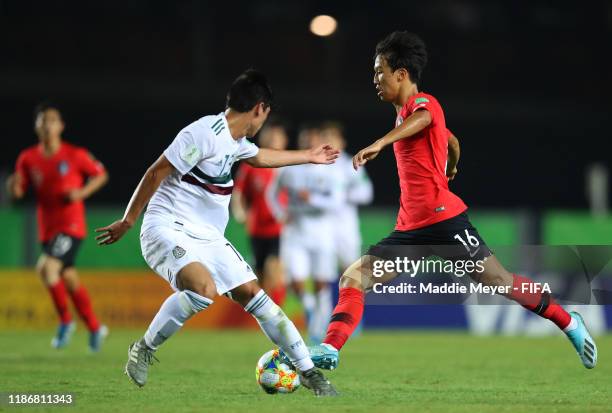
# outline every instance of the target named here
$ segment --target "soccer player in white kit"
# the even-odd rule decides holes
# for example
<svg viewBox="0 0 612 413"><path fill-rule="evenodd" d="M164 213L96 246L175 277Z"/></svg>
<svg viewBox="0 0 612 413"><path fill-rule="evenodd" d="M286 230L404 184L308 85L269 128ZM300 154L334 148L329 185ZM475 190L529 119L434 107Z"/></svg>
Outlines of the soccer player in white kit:
<svg viewBox="0 0 612 413"><path fill-rule="evenodd" d="M268 202L277 219L285 222L281 236L280 247L280 255L292 288L301 300L305 312L310 340L318 344L325 334L333 308L332 295L330 284L337 280L337 268L335 236L337 229L336 212L344 201L343 172L334 165L329 166L308 164L282 168L268 191ZM299 144L300 148L315 148L323 144L319 129L315 127L305 127L299 133ZM287 191L288 203L286 210L282 208L278 200L278 194L283 190ZM305 282L310 276L314 282L314 296L305 288Z"/></svg>
<svg viewBox="0 0 612 413"><path fill-rule="evenodd" d="M143 257L150 267L170 284L175 292L165 300L143 337L130 345L125 372L139 387L144 385L157 348L178 330L192 316L210 306L216 294L224 294L241 304L245 310L255 317L264 332L289 358L298 371L303 384L314 391L316 396L332 396L337 394L332 385L313 364L303 340L295 326L259 286L251 268L224 235L229 213L228 208L233 184L231 169L234 162L243 159L254 167L276 167L309 163L330 164L337 158L338 151L325 144L309 150L288 151L259 148L246 139L256 135L271 111L272 92L264 75L254 70L247 70L234 81L228 93L225 112L201 118L181 130L171 144L147 171L133 194L122 219L95 231L102 233L96 238L101 245L112 244L121 238L134 224L148 202L140 234Z"/></svg>
<svg viewBox="0 0 612 413"><path fill-rule="evenodd" d="M340 151L339 157L332 167L341 171L345 196L340 206L336 211L335 222L335 243L339 266L343 270L349 266L361 256L361 245L362 241L360 231L359 223L358 206L369 204L373 201L373 185L364 167L355 171L352 162L352 156L345 151L346 144L342 126L336 122L325 122L321 128L323 143L327 143Z"/></svg>

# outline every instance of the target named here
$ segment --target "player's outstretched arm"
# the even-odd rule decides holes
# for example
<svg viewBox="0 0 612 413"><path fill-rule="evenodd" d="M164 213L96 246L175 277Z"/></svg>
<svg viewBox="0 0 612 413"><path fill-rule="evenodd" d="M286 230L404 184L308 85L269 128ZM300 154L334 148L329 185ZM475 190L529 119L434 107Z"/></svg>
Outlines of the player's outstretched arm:
<svg viewBox="0 0 612 413"><path fill-rule="evenodd" d="M13 199L19 200L24 197L25 193L23 181L23 178L19 172L15 172L15 173L9 176L6 182L6 186L9 196Z"/></svg>
<svg viewBox="0 0 612 413"><path fill-rule="evenodd" d="M106 245L111 244L117 241L132 227L155 192L163 180L175 170L173 166L164 155L161 155L149 168L138 185L128 204L123 218L105 227L94 230L100 233L96 238L99 245Z"/></svg>
<svg viewBox="0 0 612 413"><path fill-rule="evenodd" d="M234 181L234 187L230 201L230 210L235 220L239 223L245 223L247 218L248 205L246 195L245 197L244 191L248 177L250 168L245 165L241 165L236 174Z"/></svg>
<svg viewBox="0 0 612 413"><path fill-rule="evenodd" d="M88 179L86 184L82 188L76 189L68 193L67 197L69 201L73 202L85 200L103 187L108 181L108 174L105 172L103 172L98 175L93 176Z"/></svg>
<svg viewBox="0 0 612 413"><path fill-rule="evenodd" d="M278 150L266 148L260 148L256 156L244 160L252 166L260 168L271 168L309 163L318 164L332 164L339 155L339 151L326 144L312 149L300 150Z"/></svg>
<svg viewBox="0 0 612 413"><path fill-rule="evenodd" d="M383 148L399 140L411 137L417 134L431 124L432 118L428 110L418 110L411 115L401 124L376 141L372 144L358 152L353 158L353 166L356 170L367 162L374 159Z"/></svg>
<svg viewBox="0 0 612 413"><path fill-rule="evenodd" d="M247 209L246 200L242 192L235 187L230 200L230 209L234 218L237 222L242 224L246 222L247 213Z"/></svg>
<svg viewBox="0 0 612 413"><path fill-rule="evenodd" d="M454 179L457 173L457 166L459 161L460 155L460 147L458 139L450 132L448 143L448 155L447 164L446 175L449 181Z"/></svg>

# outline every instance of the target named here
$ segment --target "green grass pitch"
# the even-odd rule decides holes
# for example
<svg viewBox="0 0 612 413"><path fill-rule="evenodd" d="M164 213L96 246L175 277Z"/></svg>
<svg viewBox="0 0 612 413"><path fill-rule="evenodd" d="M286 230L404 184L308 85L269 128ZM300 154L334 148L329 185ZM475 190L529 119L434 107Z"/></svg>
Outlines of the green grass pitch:
<svg viewBox="0 0 612 413"><path fill-rule="evenodd" d="M474 337L463 333L401 332L369 332L349 342L343 351L339 370L327 374L341 393L341 397L333 399L316 399L304 387L289 395L267 395L255 384L254 369L258 357L273 346L258 332L182 330L156 353L160 361L150 369L149 383L141 389L132 384L123 373L128 344L143 331L112 331L102 353L93 355L86 351L86 335L81 327L67 350L55 351L48 346L52 332L0 332L0 392L72 392L76 400L74 407L37 408L0 406L0 411L13 412L49 411L96 412L366 412L471 412L612 412L612 367L609 356L612 345L612 336L599 337L600 363L592 372L583 368L568 341L562 336L543 338L508 337Z"/></svg>

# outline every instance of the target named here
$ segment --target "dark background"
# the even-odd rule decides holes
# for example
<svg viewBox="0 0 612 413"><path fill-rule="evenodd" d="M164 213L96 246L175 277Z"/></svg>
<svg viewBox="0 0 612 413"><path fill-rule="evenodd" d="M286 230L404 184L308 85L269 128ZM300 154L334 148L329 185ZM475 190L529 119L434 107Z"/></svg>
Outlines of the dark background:
<svg viewBox="0 0 612 413"><path fill-rule="evenodd" d="M280 105L279 114L291 123L292 138L301 122L338 119L345 124L351 153L392 129L395 115L392 105L378 102L372 82L372 60L375 43L396 28L418 32L429 46L430 62L424 73L421 89L436 96L445 110L448 127L458 136L463 146L459 174L452 187L469 205L481 207L587 208L584 186L585 167L597 161L609 166L612 152L611 133L606 124L610 114L612 2L476 1L327 2L261 1L109 1L86 5L76 2L0 1L0 101L2 149L0 156L0 172L9 173L20 150L36 141L32 128L32 109L37 102L48 99L61 103L67 125L64 139L87 147L108 167L112 182L93 198L98 203L126 203L145 169L166 147L181 128L201 116L224 110L224 95L231 81L248 66L267 72ZM375 184L377 205L395 205L399 192L391 148L367 167ZM318 38L307 30L311 18L322 13L338 18L338 31L329 38Z"/></svg>

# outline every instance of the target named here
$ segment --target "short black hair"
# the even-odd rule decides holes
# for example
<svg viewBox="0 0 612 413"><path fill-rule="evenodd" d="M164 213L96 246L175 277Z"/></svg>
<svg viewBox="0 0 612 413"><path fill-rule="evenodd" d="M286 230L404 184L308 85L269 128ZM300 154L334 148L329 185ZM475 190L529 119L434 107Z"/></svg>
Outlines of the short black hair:
<svg viewBox="0 0 612 413"><path fill-rule="evenodd" d="M49 101L43 101L35 106L33 113L33 121L36 122L36 120L39 115L39 114L43 113L48 110L51 109L56 110L63 118L62 112L59 105L57 103Z"/></svg>
<svg viewBox="0 0 612 413"><path fill-rule="evenodd" d="M377 44L374 58L379 55L385 58L387 63L393 71L403 68L407 70L410 76L411 81L418 84L420 81L422 71L426 65L428 57L425 43L418 35L405 31L395 31Z"/></svg>
<svg viewBox="0 0 612 413"><path fill-rule="evenodd" d="M265 107L272 107L273 103L273 96L271 88L265 75L254 69L248 69L234 80L226 97L226 107L233 109L239 112L249 112L257 103L263 103Z"/></svg>

